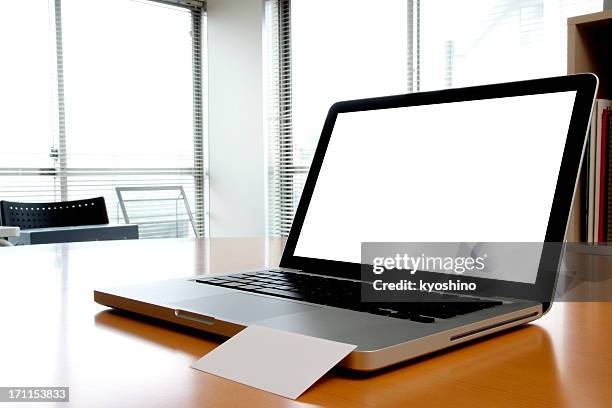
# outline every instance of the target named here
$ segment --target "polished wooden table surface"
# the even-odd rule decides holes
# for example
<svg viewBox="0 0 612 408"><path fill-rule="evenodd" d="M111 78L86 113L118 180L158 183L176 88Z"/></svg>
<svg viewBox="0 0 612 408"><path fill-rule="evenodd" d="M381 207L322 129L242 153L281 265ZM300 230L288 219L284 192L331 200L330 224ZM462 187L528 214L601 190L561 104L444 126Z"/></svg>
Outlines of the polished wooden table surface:
<svg viewBox="0 0 612 408"><path fill-rule="evenodd" d="M612 302L559 303L541 320L517 330L368 376L358 375L336 369L322 379L296 401L286 399L191 369L191 363L217 346L223 339L112 311L93 302L92 288L208 273L217 273L277 263L282 246L279 240L228 239L100 242L0 248L0 386L70 386L71 405L82 407L216 407L225 406L300 407L323 406L356 407L444 406L461 407L523 406L532 407L612 407Z"/></svg>

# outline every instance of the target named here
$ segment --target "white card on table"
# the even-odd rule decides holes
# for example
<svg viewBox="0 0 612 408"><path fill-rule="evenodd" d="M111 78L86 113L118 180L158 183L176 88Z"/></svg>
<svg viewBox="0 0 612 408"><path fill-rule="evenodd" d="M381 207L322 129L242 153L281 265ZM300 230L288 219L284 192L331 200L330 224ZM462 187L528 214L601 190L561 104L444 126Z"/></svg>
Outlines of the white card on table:
<svg viewBox="0 0 612 408"><path fill-rule="evenodd" d="M191 367L218 376L289 398L295 399L351 352L357 346L259 326L249 326L195 362Z"/></svg>

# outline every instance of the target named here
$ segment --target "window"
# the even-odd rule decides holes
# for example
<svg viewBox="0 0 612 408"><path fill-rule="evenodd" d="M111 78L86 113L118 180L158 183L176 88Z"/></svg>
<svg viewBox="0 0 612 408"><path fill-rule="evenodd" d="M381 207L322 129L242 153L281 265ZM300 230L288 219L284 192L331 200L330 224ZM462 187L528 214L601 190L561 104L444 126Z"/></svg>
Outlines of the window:
<svg viewBox="0 0 612 408"><path fill-rule="evenodd" d="M54 113L54 103L55 82L52 69L55 63L53 52L54 48L52 28L48 11L48 0L35 0L30 2L11 1L0 3L0 52L3 60L0 69L0 198L6 199L19 197L25 201L35 197L42 200L53 198L55 190L54 177L40 176L40 169L49 169L53 165L49 153L49 147L53 144L54 128L57 122Z"/></svg>
<svg viewBox="0 0 612 408"><path fill-rule="evenodd" d="M204 235L206 227L206 189L204 140L203 75L202 71L205 15L203 3L195 1L73 0L35 0L31 2L2 2L0 13L0 35L11 40L0 43L0 50L10 55L0 67L0 81L6 82L10 92L0 94L0 109L9 119L0 121L3 148L0 152L0 198L19 201L49 201L70 200L101 195L105 197L111 222L124 222L115 188L182 186L194 216L197 234ZM192 227L184 228L189 219L175 214L181 197L142 197L140 204L134 207L142 238L193 235Z"/></svg>
<svg viewBox="0 0 612 408"><path fill-rule="evenodd" d="M268 106L269 166L268 176L269 194L269 231L271 235L287 235L289 231L313 153L329 106L339 100L412 92L564 74L566 70L566 19L571 16L600 11L603 4L598 0L473 0L462 2L450 0L384 0L376 2L361 0L268 0L266 11L268 50L269 101Z"/></svg>

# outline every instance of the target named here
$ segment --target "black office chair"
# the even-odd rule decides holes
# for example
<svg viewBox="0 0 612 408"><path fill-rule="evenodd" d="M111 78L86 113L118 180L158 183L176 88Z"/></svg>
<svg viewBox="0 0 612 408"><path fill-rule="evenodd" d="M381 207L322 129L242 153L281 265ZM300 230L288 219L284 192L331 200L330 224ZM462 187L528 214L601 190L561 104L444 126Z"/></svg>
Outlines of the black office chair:
<svg viewBox="0 0 612 408"><path fill-rule="evenodd" d="M96 225L109 223L104 197L98 197L89 199L72 201L45 203L31 203L0 201L0 225L9 226L15 226L25 229L78 226L87 225Z"/></svg>

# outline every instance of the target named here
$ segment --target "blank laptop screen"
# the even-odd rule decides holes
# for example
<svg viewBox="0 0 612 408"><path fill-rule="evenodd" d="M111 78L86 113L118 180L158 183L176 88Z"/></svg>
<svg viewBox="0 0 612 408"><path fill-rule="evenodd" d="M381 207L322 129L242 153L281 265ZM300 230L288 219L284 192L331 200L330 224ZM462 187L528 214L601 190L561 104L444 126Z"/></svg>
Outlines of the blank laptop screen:
<svg viewBox="0 0 612 408"><path fill-rule="evenodd" d="M502 98L343 113L338 115L296 246L294 256L360 263L361 242L542 242L545 236L576 93L572 91Z"/></svg>

